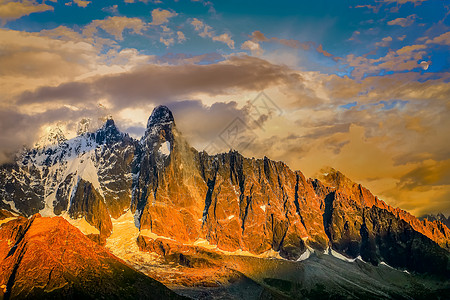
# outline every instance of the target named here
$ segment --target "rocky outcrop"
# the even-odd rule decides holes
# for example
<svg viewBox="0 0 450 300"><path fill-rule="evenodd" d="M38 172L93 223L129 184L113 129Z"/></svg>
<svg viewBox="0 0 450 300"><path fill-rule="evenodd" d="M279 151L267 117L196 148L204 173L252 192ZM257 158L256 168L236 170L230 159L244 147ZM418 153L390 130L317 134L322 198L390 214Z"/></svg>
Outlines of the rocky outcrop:
<svg viewBox="0 0 450 300"><path fill-rule="evenodd" d="M21 217L2 225L0 229L0 298L5 299L169 299L183 299L158 282L130 268L117 258L87 238L78 230L61 217L44 218L37 215L28 220Z"/></svg>
<svg viewBox="0 0 450 300"><path fill-rule="evenodd" d="M97 143L104 146L96 148L95 155L95 161L99 183L108 211L113 218L117 218L130 207L131 199L132 178L131 175L132 161L134 157L137 142L127 135L120 132L115 125L114 120L108 119L103 130L98 131L95 137Z"/></svg>
<svg viewBox="0 0 450 300"><path fill-rule="evenodd" d="M201 228L201 221L207 187L200 174L198 168L197 151L189 146L176 129L172 114L167 107L162 106L155 109L149 119L148 127L137 151L133 169L135 181L133 188L133 196L132 209L136 211L136 222L140 229L149 229L156 234L172 237L180 241L195 241L199 236Z"/></svg>
<svg viewBox="0 0 450 300"><path fill-rule="evenodd" d="M392 266L420 272L426 272L450 276L449 255L447 249L449 234L444 230L425 236L423 232L427 233L427 223L420 221L411 215L399 209L394 209L373 195L366 189L360 185L352 182L341 173L332 169L327 169L321 181L317 180L311 181L316 191L324 200L325 207L323 217L324 227L332 248L350 258L361 256L363 260L370 262L376 265L383 261ZM438 222L428 226L439 226ZM445 240L444 244L440 243Z"/></svg>
<svg viewBox="0 0 450 300"><path fill-rule="evenodd" d="M279 252L282 256L292 259L298 258L305 249L305 244L304 240L308 239L308 244L323 250L327 245L326 236L321 222L316 220L320 213L321 199L317 196L301 172L293 172L284 163L271 161L267 158L261 159L247 159L235 151L210 157L205 153L199 154L203 176L209 187L203 218L204 237L224 250L233 251L240 249L259 254L272 249Z"/></svg>
<svg viewBox="0 0 450 300"><path fill-rule="evenodd" d="M355 225L355 222L361 225L361 213L362 209L375 207L392 213L398 220L402 220L409 224L414 230L427 237L442 247L448 250L450 249L450 230L439 221L429 222L427 219L422 221L405 211L398 208L393 208L375 196L368 190L360 185L351 181L340 172L330 168L325 171L321 181L317 180L311 181L315 188L317 194L326 200L326 216L324 219L324 225L326 230L330 229L330 221L332 221L332 225L340 230L345 229L346 238L351 240L358 236L359 227ZM343 238L344 231L338 233L334 230L333 233L337 239ZM333 216L329 211L334 212ZM342 217L337 217L339 213Z"/></svg>
<svg viewBox="0 0 450 300"><path fill-rule="evenodd" d="M362 210L362 223L360 227L360 234L361 238L360 247L360 254L363 259L376 265L383 261L394 267L416 271L422 273L429 273L438 274L448 277L450 276L449 253L445 250L437 246L437 244L419 232L414 230L410 224L388 211L373 206Z"/></svg>
<svg viewBox="0 0 450 300"><path fill-rule="evenodd" d="M437 213L439 214L426 214L418 218L421 220L429 220L427 221L432 222L439 221L440 222L449 228L450 228L450 215L449 217L445 217L445 215L441 213Z"/></svg>
<svg viewBox="0 0 450 300"><path fill-rule="evenodd" d="M2 209L0 209L0 220L2 220L8 218L14 217L14 215L10 212L6 210Z"/></svg>
<svg viewBox="0 0 450 300"><path fill-rule="evenodd" d="M33 165L22 167L16 164L7 164L0 167L0 199L5 200L0 202L0 208L1 208L23 214L28 216L37 213L45 207L44 198L44 188L41 182L41 172ZM29 156L25 155L24 159L26 162Z"/></svg>
<svg viewBox="0 0 450 300"><path fill-rule="evenodd" d="M112 231L112 222L106 205L104 202L103 198L90 182L80 179L76 187L75 192L71 200L71 204L68 212L71 218L76 219L81 218L85 218L87 222L99 230L100 236L104 236L106 237L110 235Z"/></svg>

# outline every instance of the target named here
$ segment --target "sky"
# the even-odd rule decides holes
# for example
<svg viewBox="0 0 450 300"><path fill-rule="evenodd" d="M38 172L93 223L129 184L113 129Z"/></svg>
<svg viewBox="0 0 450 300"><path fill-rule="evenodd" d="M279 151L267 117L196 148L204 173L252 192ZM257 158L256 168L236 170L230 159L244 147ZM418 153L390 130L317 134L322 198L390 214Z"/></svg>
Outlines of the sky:
<svg viewBox="0 0 450 300"><path fill-rule="evenodd" d="M88 1L80 0L18 1L0 0L0 163L12 161L15 152L25 146L30 147L56 128L62 129L69 138L75 135L81 124L89 122L91 131L101 125L107 116L112 116L120 130L138 138L143 134L148 117L155 106L165 104L173 111L177 127L194 147L212 154L235 149L249 157L281 160L310 177L318 177L327 165L338 169L354 181L361 183L388 203L417 215L441 212L450 215L450 54L450 3L442 0L310 1L280 1L128 0Z"/></svg>

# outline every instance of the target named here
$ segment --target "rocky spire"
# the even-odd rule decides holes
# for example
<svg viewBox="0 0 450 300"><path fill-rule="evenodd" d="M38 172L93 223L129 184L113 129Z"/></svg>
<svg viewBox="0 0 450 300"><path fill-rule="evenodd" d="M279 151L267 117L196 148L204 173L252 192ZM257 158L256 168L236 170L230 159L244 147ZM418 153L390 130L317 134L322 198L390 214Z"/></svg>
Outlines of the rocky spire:
<svg viewBox="0 0 450 300"><path fill-rule="evenodd" d="M124 134L119 131L115 124L113 119L110 117L108 117L105 123L100 129L95 132L95 138L96 142L100 144L104 143L109 144L117 142L122 140L124 136Z"/></svg>
<svg viewBox="0 0 450 300"><path fill-rule="evenodd" d="M162 125L166 125L170 123L174 123L174 119L172 113L168 107L163 105L162 105L155 107L151 115L148 120L147 127L148 128L158 124Z"/></svg>
<svg viewBox="0 0 450 300"><path fill-rule="evenodd" d="M147 124L147 128L142 141L143 141L144 146L147 150L152 149L151 152L155 147L159 148L162 143L169 142L172 146L174 139L175 124L172 112L168 107L162 105L155 107L152 113L148 120Z"/></svg>

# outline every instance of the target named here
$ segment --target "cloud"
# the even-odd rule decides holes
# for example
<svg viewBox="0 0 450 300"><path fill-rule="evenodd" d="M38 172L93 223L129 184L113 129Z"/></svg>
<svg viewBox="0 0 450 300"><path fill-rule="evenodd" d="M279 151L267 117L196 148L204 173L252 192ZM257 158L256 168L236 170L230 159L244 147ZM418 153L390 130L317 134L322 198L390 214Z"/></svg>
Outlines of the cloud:
<svg viewBox="0 0 450 300"><path fill-rule="evenodd" d="M101 74L112 74L125 71L137 65L147 64L154 57L141 54L135 49L110 49L106 51L90 43L91 39L63 26L54 29L33 33L22 32L13 30L0 29L0 82L1 98L0 107L6 104L10 104L17 100L16 96L27 90L33 90L41 86L56 86L64 82L72 81L76 78L81 79ZM41 111L54 106L49 103L47 107L22 107L23 111L34 110Z"/></svg>
<svg viewBox="0 0 450 300"><path fill-rule="evenodd" d="M251 51L252 55L254 55L258 56L263 54L263 50L260 45L260 44L251 40L247 40L241 45L241 49Z"/></svg>
<svg viewBox="0 0 450 300"><path fill-rule="evenodd" d="M225 33L218 36L214 36L212 37L213 41L219 41L225 43L230 49L234 49L234 41L233 41L228 33Z"/></svg>
<svg viewBox="0 0 450 300"><path fill-rule="evenodd" d="M233 101L227 102L216 102L209 106L205 105L199 100L186 100L182 101L172 102L165 104L173 111L176 122L178 128L188 140L191 144L200 146L200 151L209 144L218 140L218 136L231 122L237 118L244 120L248 119L248 114L246 110L242 108L239 108L239 104ZM196 122L192 122L192 120L197 120Z"/></svg>
<svg viewBox="0 0 450 300"><path fill-rule="evenodd" d="M357 5L353 8L367 8L373 11L373 13L378 13L378 12L380 8L379 6L369 5Z"/></svg>
<svg viewBox="0 0 450 300"><path fill-rule="evenodd" d="M201 31L205 26L205 24L203 22L196 18L195 18L191 21L191 25L193 25L195 30L197 31Z"/></svg>
<svg viewBox="0 0 450 300"><path fill-rule="evenodd" d="M175 42L173 38L168 38L166 39L162 37L160 37L160 42L164 44L167 48L168 47L174 44L174 42Z"/></svg>
<svg viewBox="0 0 450 300"><path fill-rule="evenodd" d="M91 80L65 83L55 87L49 86L40 88L33 92L26 92L20 98L20 104L45 103L55 103L66 104L95 102L99 99L107 99L113 107L118 108L146 103L152 103L157 104L199 93L209 95L227 94L232 91L262 90L270 86L282 83L301 83L301 77L295 72L284 66L275 65L261 59L245 56L241 57L232 57L225 61L208 65L188 65L170 66L148 65L120 74L99 77Z"/></svg>
<svg viewBox="0 0 450 300"><path fill-rule="evenodd" d="M357 40L359 36L361 33L360 31L355 31L351 34L353 35L348 39L349 41L356 40Z"/></svg>
<svg viewBox="0 0 450 300"><path fill-rule="evenodd" d="M54 10L54 8L44 3L40 4L34 1L28 0L16 1L0 0L0 19L3 25L8 21L14 20L33 13Z"/></svg>
<svg viewBox="0 0 450 300"><path fill-rule="evenodd" d="M183 32L179 31L177 31L177 37L178 43L182 43L182 42L186 41L186 38Z"/></svg>
<svg viewBox="0 0 450 300"><path fill-rule="evenodd" d="M116 3L115 5L109 6L102 8L102 12L103 11L107 12L111 14L116 14L120 13L118 11L118 6Z"/></svg>
<svg viewBox="0 0 450 300"><path fill-rule="evenodd" d="M206 38L210 38L214 41L218 41L227 44L227 45L230 49L234 49L234 42L231 38L230 34L226 33L220 35L216 35L215 31L212 28L212 27L206 24L200 20L196 18L195 18L191 20L191 24L201 37Z"/></svg>
<svg viewBox="0 0 450 300"><path fill-rule="evenodd" d="M20 108L16 107L6 107L0 108L0 133L0 164L11 162L17 151L24 146L31 147L33 142L37 140L42 132L42 127L48 124L63 120L69 126L74 126L74 121L70 120L78 120L82 117L87 116L96 116L96 109L94 105L94 110L83 109L73 110L67 107L63 107L55 109L49 109L44 112L36 113L31 115L20 112Z"/></svg>
<svg viewBox="0 0 450 300"><path fill-rule="evenodd" d="M129 29L135 34L142 34L142 30L146 29L146 24L142 20L138 18L132 18L124 17L115 16L100 20L94 20L83 29L83 34L89 37L93 37L100 27L102 29L106 32L113 36L118 40L123 40L123 34L124 30Z"/></svg>
<svg viewBox="0 0 450 300"><path fill-rule="evenodd" d="M384 38L379 42L375 43L375 46L380 47L387 47L393 39L391 39L393 38L389 36Z"/></svg>
<svg viewBox="0 0 450 300"><path fill-rule="evenodd" d="M251 36L254 41L257 42L264 42L269 41L269 39L265 37L265 36L262 32L258 31L254 31Z"/></svg>
<svg viewBox="0 0 450 300"><path fill-rule="evenodd" d="M382 70L391 71L399 71L412 70L421 67L418 62L418 61L423 59L427 52L426 51L427 45L417 44L415 45L411 45L405 46L397 50L391 50L384 56L372 59L362 56L356 56L351 54L346 57L343 63L347 63L349 67L353 67L352 75L358 78L369 75L373 75L378 73Z"/></svg>
<svg viewBox="0 0 450 300"><path fill-rule="evenodd" d="M417 16L418 15L412 14L414 15L411 15L406 18L397 18L388 22L387 24L393 26L393 25L397 25L402 27L406 27L411 26L414 22L414 21Z"/></svg>
<svg viewBox="0 0 450 300"><path fill-rule="evenodd" d="M157 58L155 62L162 64L166 64L167 63L172 65L193 64L210 64L225 60L224 56L220 54L213 52L215 53L209 53L198 55L192 55L181 53L174 54L172 53L166 54Z"/></svg>
<svg viewBox="0 0 450 300"><path fill-rule="evenodd" d="M426 0L381 0L384 2L389 3L393 3L404 4L408 3L421 4L423 2L428 1Z"/></svg>
<svg viewBox="0 0 450 300"><path fill-rule="evenodd" d="M78 0L73 0L74 4L75 3L80 7L86 8L91 2L92 1Z"/></svg>
<svg viewBox="0 0 450 300"><path fill-rule="evenodd" d="M16 94L28 89L33 89L42 84L46 85L50 83L57 84L90 71L97 59L98 51L95 47L90 44L83 41L77 41L80 36L74 32L64 27L60 27L52 31L47 31L42 34L38 33L30 33L11 30L0 29L0 71L0 90L2 90L1 101L3 103L11 101ZM56 40L44 34L59 36L73 37L74 40L67 41L64 39Z"/></svg>
<svg viewBox="0 0 450 300"><path fill-rule="evenodd" d="M445 33L444 33L438 36L433 38L434 39L428 40L426 42L426 44L437 44L446 45L450 45L450 31Z"/></svg>
<svg viewBox="0 0 450 300"><path fill-rule="evenodd" d="M267 38L262 32L258 31L254 31L251 35L251 40L246 41L241 47L241 49L253 51L252 53L262 53L262 50L259 44L263 42L268 42L277 43L290 48L297 49L302 49L306 51L313 48L319 53L325 56L325 57L329 57L336 61L340 59L339 57L336 57L330 53L324 50L322 44L317 45L316 43L308 41L306 42L301 42L297 40L293 39L282 39L275 37Z"/></svg>
<svg viewBox="0 0 450 300"><path fill-rule="evenodd" d="M170 17L171 18L178 15L177 14L177 13L162 9L159 8L155 9L151 12L152 18L152 23L151 21L150 25L161 25L168 22Z"/></svg>
<svg viewBox="0 0 450 300"><path fill-rule="evenodd" d="M322 54L327 57L332 57L333 55L328 52L324 50L323 49L322 44L320 44L316 49L316 51Z"/></svg>
<svg viewBox="0 0 450 300"><path fill-rule="evenodd" d="M302 48L304 50L309 50L311 46L314 46L314 43L310 42L301 42L297 40L291 39L281 39L276 37L268 38L261 32L259 31L254 31L251 35L252 41L256 43L263 42L275 42L288 47L298 49Z"/></svg>
<svg viewBox="0 0 450 300"><path fill-rule="evenodd" d="M420 165L404 175L400 178L399 187L410 189L436 186L445 185L450 185L450 160L440 161L428 160L421 163Z"/></svg>

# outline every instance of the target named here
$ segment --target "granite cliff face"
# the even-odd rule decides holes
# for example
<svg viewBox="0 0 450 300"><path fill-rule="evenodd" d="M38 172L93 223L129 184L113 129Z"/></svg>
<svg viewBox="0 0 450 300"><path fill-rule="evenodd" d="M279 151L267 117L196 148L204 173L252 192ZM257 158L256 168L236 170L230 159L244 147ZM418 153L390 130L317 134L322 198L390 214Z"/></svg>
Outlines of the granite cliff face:
<svg viewBox="0 0 450 300"><path fill-rule="evenodd" d="M213 155L197 151L186 142L176 127L172 113L167 107L161 106L155 109L149 119L144 136L138 141L120 133L112 120L108 120L102 128L94 133L86 133L76 138L48 148L31 150L20 156L15 164L2 166L0 170L0 207L26 216L39 212L45 215L63 215L74 219L83 218L99 231L101 242L115 230L111 220L120 217L128 208L134 215L134 222L141 232L140 244L155 245L150 239L166 238L187 245L208 243L223 251L246 251L254 255L277 255L290 260L301 259L313 252L336 252L348 259L360 258L375 265L385 262L393 266L419 272L428 272L449 276L450 230L439 221L420 220L400 209L391 207L360 185L353 182L337 171L329 168L320 179L308 179L299 171L293 171L282 162L276 162L269 159L248 159L234 151Z"/></svg>
<svg viewBox="0 0 450 300"><path fill-rule="evenodd" d="M361 256L363 260L377 264L383 261L401 268L424 272L448 273L448 251L450 231L439 222L421 221L404 211L391 207L371 194L368 190L346 178L343 174L332 169L328 170L321 179L306 179L301 172L290 170L283 162L275 162L268 159L249 159L233 151L212 156L189 147L177 130L172 115L165 109L160 114L166 116L158 121L157 114L152 115L135 162L134 176L138 178L133 199L138 199L135 214L138 226L160 236L174 239L180 242L192 242L203 239L225 251L243 250L259 255L268 251L276 251L284 258L296 260L309 248L325 252L328 247L352 259ZM171 145L170 154L162 155L159 147L167 142ZM411 260L406 257L417 257Z"/></svg>

